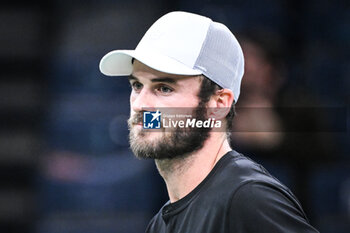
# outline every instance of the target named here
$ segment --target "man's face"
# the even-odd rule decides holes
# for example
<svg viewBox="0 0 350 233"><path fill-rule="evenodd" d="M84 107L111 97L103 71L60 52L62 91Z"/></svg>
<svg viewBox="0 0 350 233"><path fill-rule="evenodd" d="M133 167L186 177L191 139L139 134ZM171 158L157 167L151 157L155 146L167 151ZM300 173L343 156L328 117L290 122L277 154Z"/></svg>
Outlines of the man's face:
<svg viewBox="0 0 350 233"><path fill-rule="evenodd" d="M198 119L205 119L204 108L197 108L200 103L198 96L201 80L201 76L188 76L168 74L153 69L136 60L134 61L132 74L129 79L132 89L130 99L131 113L128 122L130 132L129 137L131 149L137 157L142 158L165 159L180 157L190 153L201 148L208 137L210 130L206 130L193 128L179 128L157 131L147 130L143 129L142 120L142 112L148 110L153 111L158 108L172 108L177 107L194 109L194 116Z"/></svg>

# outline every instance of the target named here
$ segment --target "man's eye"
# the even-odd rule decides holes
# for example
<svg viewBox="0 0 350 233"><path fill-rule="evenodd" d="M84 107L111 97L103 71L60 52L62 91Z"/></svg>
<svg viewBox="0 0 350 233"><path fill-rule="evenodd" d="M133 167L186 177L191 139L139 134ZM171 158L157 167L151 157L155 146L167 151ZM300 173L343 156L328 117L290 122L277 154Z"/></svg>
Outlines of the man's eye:
<svg viewBox="0 0 350 233"><path fill-rule="evenodd" d="M143 85L142 84L138 82L135 82L131 84L133 90L138 91L142 89Z"/></svg>
<svg viewBox="0 0 350 233"><path fill-rule="evenodd" d="M166 86L162 86L158 87L158 90L162 93L171 93L173 90L170 88Z"/></svg>

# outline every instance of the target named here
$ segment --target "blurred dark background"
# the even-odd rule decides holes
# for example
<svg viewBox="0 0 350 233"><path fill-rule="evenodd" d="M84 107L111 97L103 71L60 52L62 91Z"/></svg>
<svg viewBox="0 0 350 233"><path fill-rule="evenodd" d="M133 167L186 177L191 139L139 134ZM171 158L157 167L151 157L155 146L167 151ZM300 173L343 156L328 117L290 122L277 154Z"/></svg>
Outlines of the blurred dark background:
<svg viewBox="0 0 350 233"><path fill-rule="evenodd" d="M80 0L18 1L2 1L0 11L0 110L1 123L0 137L0 232L73 233L130 233L143 232L149 220L167 199L165 185L158 174L152 161L141 161L134 158L128 148L126 120L129 112L129 86L125 78L105 78L98 70L99 59L106 53L115 49L133 49L149 26L162 15L172 10L183 10L203 14L227 25L239 39L246 57L246 73L242 85L242 93L237 107L261 107L269 109L260 114L239 113L234 122L238 128L256 121L272 126L274 132L241 132L237 130L231 135L234 148L263 164L271 173L291 188L300 200L312 224L323 233L350 233L350 160L349 131L347 125L349 121L350 51L350 1L303 0L264 0L170 1L152 0L148 1L132 0ZM289 115L282 111L287 105L289 109ZM301 125L303 130L292 131ZM321 107L316 111L309 111L315 107Z"/></svg>

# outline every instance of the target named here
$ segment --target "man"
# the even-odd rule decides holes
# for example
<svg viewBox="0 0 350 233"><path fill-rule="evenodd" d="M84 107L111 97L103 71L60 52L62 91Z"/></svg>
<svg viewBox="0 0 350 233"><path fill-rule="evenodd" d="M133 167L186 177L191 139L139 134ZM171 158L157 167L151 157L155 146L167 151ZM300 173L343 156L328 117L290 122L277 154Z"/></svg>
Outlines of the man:
<svg viewBox="0 0 350 233"><path fill-rule="evenodd" d="M166 184L170 200L161 209L151 221L146 231L156 233L169 232L173 233L264 232L317 232L309 223L298 201L286 187L268 173L263 167L231 149L227 133L231 127L234 114L234 104L238 100L244 67L243 54L239 44L227 27L206 17L184 12L172 12L162 17L151 26L142 39L135 50L121 50L113 51L104 56L100 63L100 69L105 75L114 76L128 75L132 89L130 98L131 114L129 121L131 149L137 157L154 159L158 169ZM155 132L150 129L143 129L144 112L165 108L169 109L178 107L193 108L194 119L198 120L212 118L221 121L227 132L210 129L176 127L172 130L163 128ZM157 118L158 110L153 116Z"/></svg>

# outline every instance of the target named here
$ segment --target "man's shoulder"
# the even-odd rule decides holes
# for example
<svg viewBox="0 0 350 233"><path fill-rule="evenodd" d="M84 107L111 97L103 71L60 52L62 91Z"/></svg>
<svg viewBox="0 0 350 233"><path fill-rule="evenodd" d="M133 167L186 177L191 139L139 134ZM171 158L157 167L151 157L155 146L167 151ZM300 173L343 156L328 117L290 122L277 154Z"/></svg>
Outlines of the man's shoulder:
<svg viewBox="0 0 350 233"><path fill-rule="evenodd" d="M169 201L165 203L161 208L153 217L150 221L146 229L145 233L154 232L162 232L161 230L164 226L164 222L162 216L163 208L171 202Z"/></svg>
<svg viewBox="0 0 350 233"><path fill-rule="evenodd" d="M231 151L224 156L221 161L219 161L214 171L214 173L207 183L205 188L201 192L206 194L200 196L210 202L211 197L220 196L220 199L216 201L229 205L236 194L244 192L247 189L241 187L247 186L251 187L252 184L258 184L262 186L270 187L275 190L293 199L295 198L291 191L287 187L271 174L261 165L246 156L235 151ZM255 188L255 185L252 186Z"/></svg>
<svg viewBox="0 0 350 233"><path fill-rule="evenodd" d="M244 155L233 150L227 153L222 159L219 170L217 173L215 182L220 184L222 182L227 184L232 185L237 188L247 183L254 182L258 182L271 184L279 186L286 188L279 180L272 175L261 165Z"/></svg>

